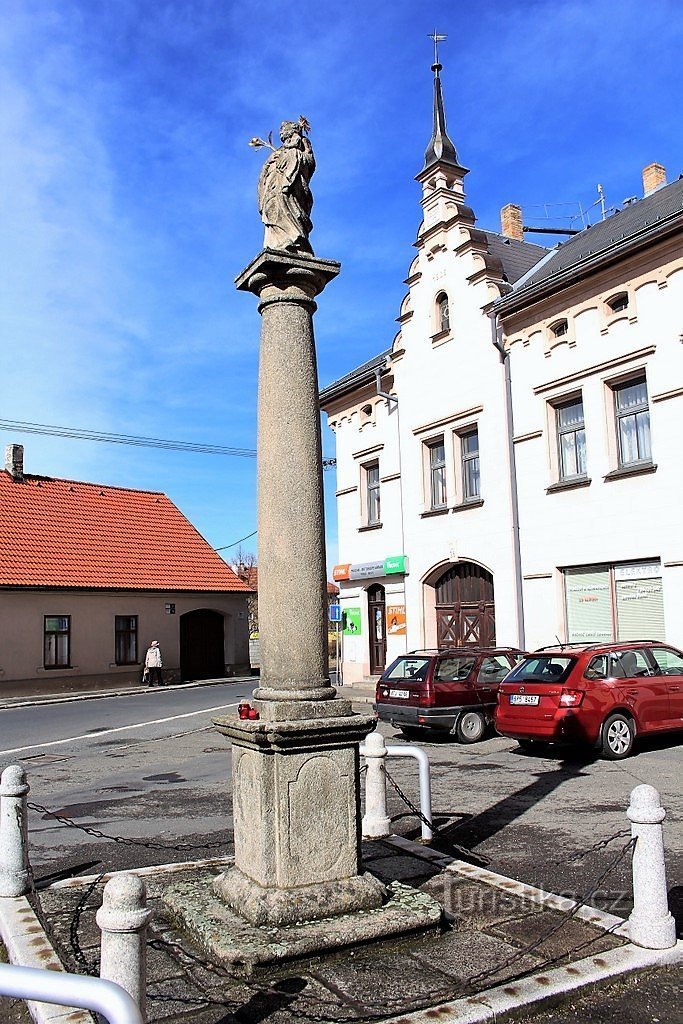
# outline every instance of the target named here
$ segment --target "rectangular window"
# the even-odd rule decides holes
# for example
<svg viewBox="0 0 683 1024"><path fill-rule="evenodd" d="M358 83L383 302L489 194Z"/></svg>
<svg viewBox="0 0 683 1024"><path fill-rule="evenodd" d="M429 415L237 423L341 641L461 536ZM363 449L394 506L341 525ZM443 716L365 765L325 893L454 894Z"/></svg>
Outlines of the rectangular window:
<svg viewBox="0 0 683 1024"><path fill-rule="evenodd" d="M63 668L70 667L70 616L44 616L44 668Z"/></svg>
<svg viewBox="0 0 683 1024"><path fill-rule="evenodd" d="M461 451L463 498L463 502L478 500L480 496L480 474L479 451L478 431L475 429L461 435Z"/></svg>
<svg viewBox="0 0 683 1024"><path fill-rule="evenodd" d="M650 419L646 379L627 382L613 387L614 396L619 467L651 462Z"/></svg>
<svg viewBox="0 0 683 1024"><path fill-rule="evenodd" d="M365 482L367 525L377 525L381 522L380 513L380 492L379 463L375 462L364 467L365 475Z"/></svg>
<svg viewBox="0 0 683 1024"><path fill-rule="evenodd" d="M568 569L564 571L567 642L602 642L635 640L643 636L653 639L665 640L663 594L660 561L650 562L626 563Z"/></svg>
<svg viewBox="0 0 683 1024"><path fill-rule="evenodd" d="M582 398L580 396L555 407L558 452L559 478L565 480L586 476L586 447L584 417Z"/></svg>
<svg viewBox="0 0 683 1024"><path fill-rule="evenodd" d="M443 437L427 445L429 453L430 493L430 508L435 509L445 508L447 503L445 449Z"/></svg>
<svg viewBox="0 0 683 1024"><path fill-rule="evenodd" d="M115 661L117 665L128 665L137 663L137 636L138 616L122 616L116 615L115 620Z"/></svg>

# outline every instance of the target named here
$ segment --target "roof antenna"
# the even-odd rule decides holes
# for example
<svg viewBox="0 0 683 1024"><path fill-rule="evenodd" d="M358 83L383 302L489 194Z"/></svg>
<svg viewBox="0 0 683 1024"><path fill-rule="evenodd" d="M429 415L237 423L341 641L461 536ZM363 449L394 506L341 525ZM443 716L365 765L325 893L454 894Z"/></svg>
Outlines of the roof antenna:
<svg viewBox="0 0 683 1024"><path fill-rule="evenodd" d="M555 637L558 642L558 644L563 651L565 647L565 644L562 643L556 633L555 636Z"/></svg>
<svg viewBox="0 0 683 1024"><path fill-rule="evenodd" d="M603 222L606 218L606 214L605 199L603 187L599 182L597 185L597 191L599 196L599 200L601 208L601 219Z"/></svg>

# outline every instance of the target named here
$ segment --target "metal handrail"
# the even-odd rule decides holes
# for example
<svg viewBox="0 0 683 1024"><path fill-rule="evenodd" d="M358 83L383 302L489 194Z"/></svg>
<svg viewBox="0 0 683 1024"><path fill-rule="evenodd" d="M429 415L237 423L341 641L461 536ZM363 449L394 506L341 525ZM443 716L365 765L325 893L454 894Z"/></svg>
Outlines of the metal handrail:
<svg viewBox="0 0 683 1024"><path fill-rule="evenodd" d="M90 1010L100 1013L110 1024L144 1024L140 1009L130 995L116 983L99 978L11 965L0 964L0 995Z"/></svg>

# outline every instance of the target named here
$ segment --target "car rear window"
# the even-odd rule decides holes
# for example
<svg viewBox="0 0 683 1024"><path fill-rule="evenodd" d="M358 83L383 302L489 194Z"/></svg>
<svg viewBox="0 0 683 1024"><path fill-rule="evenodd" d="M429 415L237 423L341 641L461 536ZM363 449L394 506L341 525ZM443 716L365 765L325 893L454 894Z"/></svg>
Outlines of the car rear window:
<svg viewBox="0 0 683 1024"><path fill-rule="evenodd" d="M506 682L520 682L531 681L539 683L552 683L563 682L568 676L573 666L576 662L576 658L564 656L544 654L527 657L516 666L507 677Z"/></svg>
<svg viewBox="0 0 683 1024"><path fill-rule="evenodd" d="M448 657L439 659L437 663L434 678L438 681L454 681L467 679L471 672L475 664L476 659L470 656L463 656L459 657Z"/></svg>
<svg viewBox="0 0 683 1024"><path fill-rule="evenodd" d="M395 661L385 673L382 678L386 680L409 679L422 680L426 679L427 672L431 658L421 657L401 657Z"/></svg>

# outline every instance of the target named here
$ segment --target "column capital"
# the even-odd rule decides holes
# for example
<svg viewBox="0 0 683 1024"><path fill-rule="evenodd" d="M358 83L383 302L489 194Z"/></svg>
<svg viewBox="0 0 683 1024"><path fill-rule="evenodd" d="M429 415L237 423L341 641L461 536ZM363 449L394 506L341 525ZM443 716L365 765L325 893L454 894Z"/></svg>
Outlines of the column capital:
<svg viewBox="0 0 683 1024"><path fill-rule="evenodd" d="M235 279L235 285L238 290L251 292L266 302L276 298L293 301L313 300L340 271L341 265L336 261L270 249L263 249Z"/></svg>

